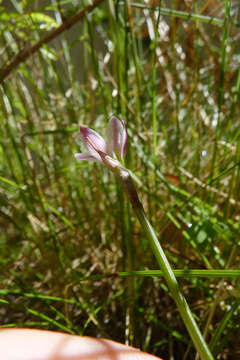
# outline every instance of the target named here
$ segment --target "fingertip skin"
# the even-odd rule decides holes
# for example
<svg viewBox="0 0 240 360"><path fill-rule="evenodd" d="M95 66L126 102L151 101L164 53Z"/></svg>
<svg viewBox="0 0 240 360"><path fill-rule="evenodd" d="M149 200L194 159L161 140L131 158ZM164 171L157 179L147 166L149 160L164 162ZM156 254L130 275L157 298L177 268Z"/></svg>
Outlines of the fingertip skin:
<svg viewBox="0 0 240 360"><path fill-rule="evenodd" d="M105 339L72 335L58 332L34 329L19 328L7 329L2 328L0 331L0 359L3 360L114 360L161 360L161 359L146 353L142 352L138 349L131 347L109 340Z"/></svg>

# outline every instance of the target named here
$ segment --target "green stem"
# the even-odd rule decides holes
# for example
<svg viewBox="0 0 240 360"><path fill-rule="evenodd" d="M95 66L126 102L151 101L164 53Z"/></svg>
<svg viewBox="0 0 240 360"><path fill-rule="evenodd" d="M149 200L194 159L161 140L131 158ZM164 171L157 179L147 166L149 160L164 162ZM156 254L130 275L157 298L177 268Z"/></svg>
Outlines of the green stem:
<svg viewBox="0 0 240 360"><path fill-rule="evenodd" d="M176 303L181 316L183 320L191 338L202 360L213 360L213 357L197 325L194 319L190 309L185 299L180 290L178 283L170 265L164 252L150 223L147 218L142 205L139 199L133 182L129 173L125 171L119 176L123 184L128 197L131 202L136 215L151 245L156 258L163 273L164 277L172 295L172 296Z"/></svg>

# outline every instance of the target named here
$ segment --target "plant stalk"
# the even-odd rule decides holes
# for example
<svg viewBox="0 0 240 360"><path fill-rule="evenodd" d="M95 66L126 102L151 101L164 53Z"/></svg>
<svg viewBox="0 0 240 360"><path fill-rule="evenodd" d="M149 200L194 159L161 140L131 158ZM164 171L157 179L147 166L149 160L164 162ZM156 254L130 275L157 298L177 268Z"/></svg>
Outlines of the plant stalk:
<svg viewBox="0 0 240 360"><path fill-rule="evenodd" d="M124 186L124 188L131 203L134 211L152 247L154 254L163 273L166 282L172 295L191 338L202 360L212 360L214 359L198 327L194 319L190 309L179 287L178 283L166 256L158 240L154 230L147 218L142 204L139 199L134 183L128 171L124 171L120 174L120 178Z"/></svg>

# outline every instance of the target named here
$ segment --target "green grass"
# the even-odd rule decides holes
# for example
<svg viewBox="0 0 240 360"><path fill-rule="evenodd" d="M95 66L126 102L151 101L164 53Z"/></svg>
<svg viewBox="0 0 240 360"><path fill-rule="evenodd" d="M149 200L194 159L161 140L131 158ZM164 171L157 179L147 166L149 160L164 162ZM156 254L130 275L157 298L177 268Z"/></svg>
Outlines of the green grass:
<svg viewBox="0 0 240 360"><path fill-rule="evenodd" d="M144 234L124 196L121 186L108 171L98 164L75 161L73 154L83 148L79 141L79 125L83 124L103 133L112 113L126 120L129 136L126 163L134 175L139 195L199 326L204 333L215 358L236 359L239 355L239 286L240 148L239 93L240 89L239 54L239 6L237 1L216 1L170 2L150 3L106 0L85 17L11 71L9 76L0 84L0 297L0 326L28 326L110 338L136 345L165 359L195 359L195 351L163 279ZM35 1L2 1L0 32L1 72L26 45L33 45L46 33L61 23L61 18L69 17L82 9L77 1L51 1L46 1L44 7L38 8ZM81 6L90 4L87 0Z"/></svg>

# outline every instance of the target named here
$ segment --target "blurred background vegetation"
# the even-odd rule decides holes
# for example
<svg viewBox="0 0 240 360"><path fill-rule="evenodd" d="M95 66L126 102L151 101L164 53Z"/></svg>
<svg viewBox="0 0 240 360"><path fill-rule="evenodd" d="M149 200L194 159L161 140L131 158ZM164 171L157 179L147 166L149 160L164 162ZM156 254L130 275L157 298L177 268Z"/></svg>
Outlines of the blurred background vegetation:
<svg viewBox="0 0 240 360"><path fill-rule="evenodd" d="M128 126L129 138L126 163L135 176L141 200L174 269L180 269L179 282L216 359L236 359L240 357L239 260L240 180L240 109L239 102L240 80L240 6L237 0L134 1L128 0L82 0L1 0L0 5L0 225L0 325L6 327L22 326L56 330L77 334L109 338L134 345L166 359L195 359L195 352L162 277L149 271L158 267L142 231L135 219L120 186L109 172L98 164L76 161L73 155L82 148L79 139L79 125L83 124L103 133L111 114L124 118Z"/></svg>

